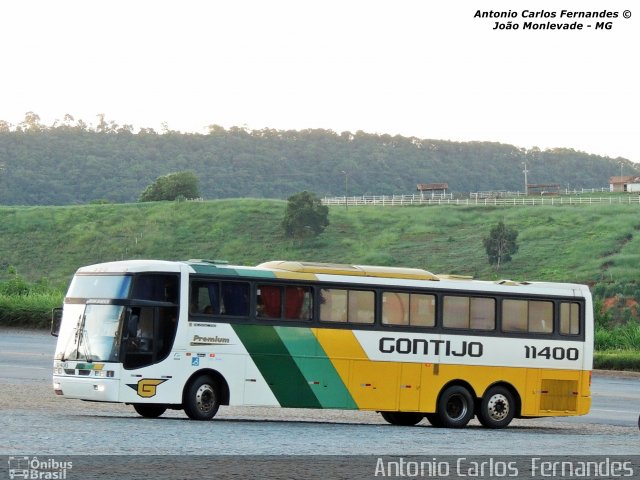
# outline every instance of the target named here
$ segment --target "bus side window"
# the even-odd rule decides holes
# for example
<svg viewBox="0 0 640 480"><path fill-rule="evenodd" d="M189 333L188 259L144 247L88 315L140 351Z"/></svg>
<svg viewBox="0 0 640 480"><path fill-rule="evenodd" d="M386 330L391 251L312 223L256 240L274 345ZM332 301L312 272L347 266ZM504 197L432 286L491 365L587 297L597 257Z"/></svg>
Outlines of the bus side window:
<svg viewBox="0 0 640 480"><path fill-rule="evenodd" d="M528 328L528 302L526 301L505 299L502 303L502 330L506 332L526 332Z"/></svg>
<svg viewBox="0 0 640 480"><path fill-rule="evenodd" d="M420 294L410 294L410 322L411 326L431 327L435 326L435 312L436 298L434 295Z"/></svg>
<svg viewBox="0 0 640 480"><path fill-rule="evenodd" d="M285 320L310 320L312 312L312 297L311 288L299 286L282 286L261 284L257 286L256 295L257 307L257 316L261 318L276 319L282 319L283 312ZM284 312L282 308L284 304Z"/></svg>
<svg viewBox="0 0 640 480"><path fill-rule="evenodd" d="M491 298L477 298L471 298L470 311L470 323L469 327L472 329L481 330L495 330L495 299Z"/></svg>
<svg viewBox="0 0 640 480"><path fill-rule="evenodd" d="M435 326L435 308L436 300L434 295L426 294L391 292L383 292L382 299L382 323L388 325L430 327Z"/></svg>
<svg viewBox="0 0 640 480"><path fill-rule="evenodd" d="M282 288L278 286L268 285L258 285L257 290L257 316L265 318L281 318L282 296Z"/></svg>
<svg viewBox="0 0 640 480"><path fill-rule="evenodd" d="M131 298L137 299L175 303L178 303L179 285L178 281L179 276L171 274L146 274L135 277Z"/></svg>
<svg viewBox="0 0 640 480"><path fill-rule="evenodd" d="M566 303L564 302L560 304L560 333L563 335L580 335L580 305L576 303Z"/></svg>
<svg viewBox="0 0 640 480"><path fill-rule="evenodd" d="M469 327L469 311L470 299L469 297L445 296L443 303L443 326L446 328L453 328L460 329Z"/></svg>
<svg viewBox="0 0 640 480"><path fill-rule="evenodd" d="M308 287L286 286L285 291L285 319L290 320L311 320L312 304L312 298L311 289Z"/></svg>
<svg viewBox="0 0 640 480"><path fill-rule="evenodd" d="M383 292L382 299L382 323L386 325L409 325L409 294L405 293Z"/></svg>
<svg viewBox="0 0 640 480"><path fill-rule="evenodd" d="M330 322L347 322L347 290L329 289L323 288L320 292L320 320Z"/></svg>
<svg viewBox="0 0 640 480"><path fill-rule="evenodd" d="M375 296L373 291L350 290L334 289L321 289L320 320L332 322L370 324L374 323L375 301Z"/></svg>
<svg viewBox="0 0 640 480"><path fill-rule="evenodd" d="M193 314L207 314L205 315L219 314L220 312L219 290L220 290L219 282L193 282L192 285L190 307L190 312Z"/></svg>
<svg viewBox="0 0 640 480"><path fill-rule="evenodd" d="M553 303L548 301L538 301L516 300L507 299L502 301L502 330L506 332L553 333Z"/></svg>
<svg viewBox="0 0 640 480"><path fill-rule="evenodd" d="M249 284L245 282L221 282L221 300L220 313L222 314L236 316L249 316Z"/></svg>
<svg viewBox="0 0 640 480"><path fill-rule="evenodd" d="M553 330L553 302L529 301L529 320L528 331L534 333L551 333Z"/></svg>
<svg viewBox="0 0 640 480"><path fill-rule="evenodd" d="M366 291L350 290L348 293L349 300L348 305L348 321L351 323L359 323L370 324L374 323L374 307L375 309L374 295L374 291Z"/></svg>

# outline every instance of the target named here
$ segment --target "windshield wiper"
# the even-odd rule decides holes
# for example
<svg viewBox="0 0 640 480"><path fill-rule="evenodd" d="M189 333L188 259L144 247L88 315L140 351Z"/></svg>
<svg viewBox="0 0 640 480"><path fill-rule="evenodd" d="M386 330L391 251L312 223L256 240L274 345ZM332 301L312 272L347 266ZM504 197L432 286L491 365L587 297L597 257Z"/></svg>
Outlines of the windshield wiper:
<svg viewBox="0 0 640 480"><path fill-rule="evenodd" d="M67 351L69 352L68 348L72 337L73 337L73 344L76 348L76 359L77 357L78 339L80 326L84 315L80 315L78 319L76 326L73 330L73 335L74 336L69 336L62 352L61 361L65 361L70 358L66 358Z"/></svg>
<svg viewBox="0 0 640 480"><path fill-rule="evenodd" d="M93 361L92 358L90 345L89 336L85 327L86 321L86 308L83 314L82 319L82 323L79 330L80 332L78 344L78 357L79 355L79 350L82 345L85 359L84 360L90 363Z"/></svg>

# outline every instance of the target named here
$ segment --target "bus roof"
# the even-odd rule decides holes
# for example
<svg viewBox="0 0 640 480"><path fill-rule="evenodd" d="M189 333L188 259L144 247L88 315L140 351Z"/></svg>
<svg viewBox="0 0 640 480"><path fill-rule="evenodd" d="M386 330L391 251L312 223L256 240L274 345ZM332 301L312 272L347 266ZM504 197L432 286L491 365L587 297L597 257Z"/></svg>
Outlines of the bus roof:
<svg viewBox="0 0 640 480"><path fill-rule="evenodd" d="M81 274L98 273L132 273L152 271L153 272L176 272L180 271L180 263L174 261L152 260L126 260L124 261L119 261L100 263L81 267L76 271Z"/></svg>
<svg viewBox="0 0 640 480"><path fill-rule="evenodd" d="M309 262L285 261L270 261L258 265L258 268L262 268L274 270L280 270L299 273L326 274L333 275L360 276L413 279L438 281L439 277L426 270L413 268L373 266L340 264Z"/></svg>
<svg viewBox="0 0 640 480"><path fill-rule="evenodd" d="M136 260L109 262L78 268L78 274L101 273L174 272L179 272L183 266L187 266L192 272L208 275L273 278L349 283L356 281L354 277L361 278L363 283L374 285L390 285L420 287L426 286L423 282L433 282L433 288L519 293L537 294L541 293L572 296L583 296L588 294L588 287L580 284L548 282L519 282L508 280L491 281L483 280L476 280L466 276L434 274L424 269L395 267L290 261L269 261L253 267L249 266L232 265L225 261L192 259L187 261Z"/></svg>

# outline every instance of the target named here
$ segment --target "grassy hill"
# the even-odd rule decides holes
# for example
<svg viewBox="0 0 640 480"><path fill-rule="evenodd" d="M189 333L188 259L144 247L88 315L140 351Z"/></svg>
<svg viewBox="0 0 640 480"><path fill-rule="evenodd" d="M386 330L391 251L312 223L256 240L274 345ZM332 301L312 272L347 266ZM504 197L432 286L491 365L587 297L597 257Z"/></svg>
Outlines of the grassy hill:
<svg viewBox="0 0 640 480"><path fill-rule="evenodd" d="M64 287L78 266L99 262L131 258L183 259L194 258L217 258L243 264L253 264L272 259L290 259L420 267L439 273L463 274L485 279L502 278L575 282L618 286L632 290L637 281L637 268L640 263L640 217L637 205L541 207L352 207L348 209L333 207L330 211L330 227L315 240L293 241L283 237L280 225L286 205L284 201L243 199L199 202L178 202L60 207L0 207L0 270L4 276L8 266L13 266L22 277L35 282L44 277L53 285ZM520 251L497 275L487 261L481 240L499 219L518 230Z"/></svg>
<svg viewBox="0 0 640 480"><path fill-rule="evenodd" d="M637 205L616 205L545 207L351 207L347 210L336 206L330 210L330 227L316 239L296 241L283 238L281 225L286 205L285 201L244 199L200 202L171 202L115 205L91 205L68 207L0 207L0 325L26 325L47 327L50 309L61 304L64 291L75 270L80 266L103 261L138 258L176 259L213 258L251 265L271 259L285 259L421 267L435 272L469 275L483 279L541 280L586 283L591 285L597 301L597 312L605 303L611 310L597 316L596 363L598 368L631 369L640 370L640 328L637 322L640 288L638 284L638 267L640 263L640 217ZM518 230L520 250L497 274L489 264L481 241L499 220Z"/></svg>

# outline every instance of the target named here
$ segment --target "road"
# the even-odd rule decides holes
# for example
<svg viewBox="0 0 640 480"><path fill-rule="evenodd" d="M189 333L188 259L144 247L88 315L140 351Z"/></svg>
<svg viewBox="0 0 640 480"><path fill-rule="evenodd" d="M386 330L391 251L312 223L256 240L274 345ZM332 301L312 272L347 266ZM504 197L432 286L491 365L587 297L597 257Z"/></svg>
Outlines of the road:
<svg viewBox="0 0 640 480"><path fill-rule="evenodd" d="M448 455L463 452L467 455L634 455L640 453L640 434L637 423L640 410L640 375L619 376L593 373L593 411L585 417L517 420L506 430L495 431L484 429L474 419L466 429L458 430L432 428L424 421L416 427L397 427L386 424L377 413L365 412L223 407L213 422L190 422L181 411L171 411L159 419L144 419L137 416L131 407L117 404L95 404L56 397L51 390L51 366L55 340L45 332L2 329L0 335L0 452L7 455L131 454L158 455L247 455Z"/></svg>

